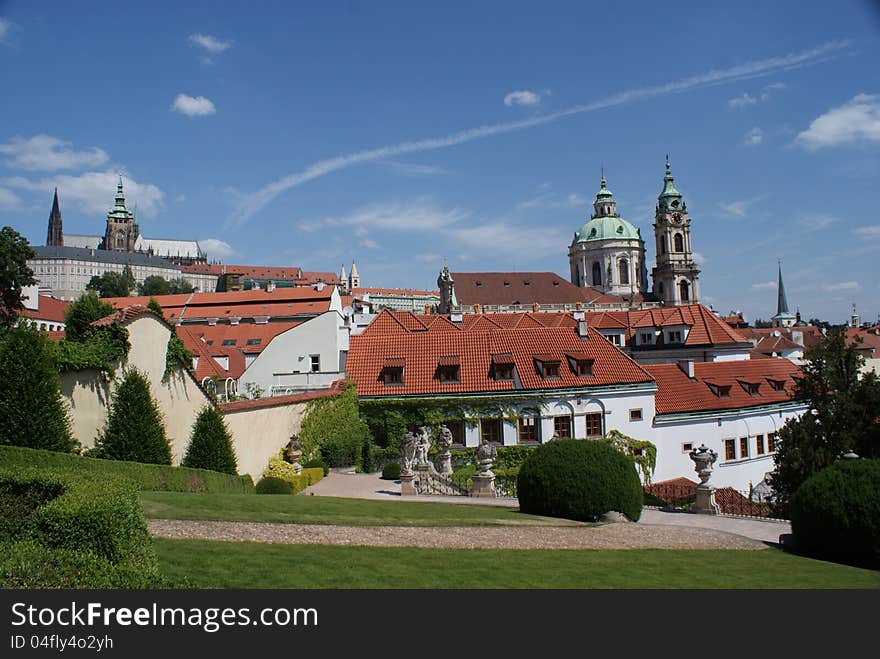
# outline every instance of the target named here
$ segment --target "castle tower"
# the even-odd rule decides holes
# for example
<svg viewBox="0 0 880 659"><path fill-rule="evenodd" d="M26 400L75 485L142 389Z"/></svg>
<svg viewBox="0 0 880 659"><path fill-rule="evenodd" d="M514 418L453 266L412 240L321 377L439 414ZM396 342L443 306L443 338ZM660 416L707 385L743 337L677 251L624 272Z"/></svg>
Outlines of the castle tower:
<svg viewBox="0 0 880 659"><path fill-rule="evenodd" d="M63 236L62 219L59 206L57 187L55 187L53 204L49 219L46 246L63 246Z"/></svg>
<svg viewBox="0 0 880 659"><path fill-rule="evenodd" d="M656 266L652 272L654 294L657 299L669 305L679 305L700 303L699 279L700 271L693 258L690 229L690 221L685 203L680 192L675 187L667 156L663 190L659 196L655 214L654 230L656 245Z"/></svg>
<svg viewBox="0 0 880 659"><path fill-rule="evenodd" d="M591 218L574 235L569 251L571 282L579 287L592 287L602 292L632 298L647 291L647 273L644 256L644 244L638 228L618 215L615 201L602 172L600 187L596 197Z"/></svg>
<svg viewBox="0 0 880 659"><path fill-rule="evenodd" d="M343 293L348 291L348 280L344 263L341 267L339 276L340 284Z"/></svg>
<svg viewBox="0 0 880 659"><path fill-rule="evenodd" d="M126 209L122 178L120 174L114 205L107 215L107 222L103 244L103 249L113 251L124 251L131 252L135 251L135 243L136 239L134 215Z"/></svg>
<svg viewBox="0 0 880 659"><path fill-rule="evenodd" d="M353 260L352 264L349 279L349 290L360 287L360 277L357 268L356 264Z"/></svg>

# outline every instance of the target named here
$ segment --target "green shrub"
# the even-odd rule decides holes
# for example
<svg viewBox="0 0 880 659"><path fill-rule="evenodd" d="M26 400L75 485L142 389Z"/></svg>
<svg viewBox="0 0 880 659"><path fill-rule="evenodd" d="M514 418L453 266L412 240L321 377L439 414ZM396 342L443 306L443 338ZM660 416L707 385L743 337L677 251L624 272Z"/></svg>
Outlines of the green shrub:
<svg viewBox="0 0 880 659"><path fill-rule="evenodd" d="M521 512L584 521L595 521L603 514L610 511L619 511L635 522L640 517L642 505L642 487L632 459L617 451L606 443L587 440L573 440L563 439L550 442L537 448L521 466L517 480L517 491Z"/></svg>
<svg viewBox="0 0 880 659"><path fill-rule="evenodd" d="M194 423L191 438L185 456L181 462L181 466L210 470L235 475L237 471L236 457L232 445L232 438L221 413L212 405L206 405L199 413Z"/></svg>
<svg viewBox="0 0 880 659"><path fill-rule="evenodd" d="M255 492L258 494L293 494L293 488L289 481L274 477L263 477L256 483Z"/></svg>
<svg viewBox="0 0 880 659"><path fill-rule="evenodd" d="M365 437L369 434L368 425L360 418L356 389L353 384L346 387L342 393L336 396L314 400L308 403L307 411L303 419L299 436L303 449L303 455L308 459L320 457L332 467L361 465L361 452Z"/></svg>
<svg viewBox="0 0 880 659"><path fill-rule="evenodd" d="M320 481L325 475L324 469L320 467L303 467L302 471L300 475L306 479L307 479L307 485L312 485Z"/></svg>
<svg viewBox="0 0 880 659"><path fill-rule="evenodd" d="M148 379L135 368L128 368L113 395L108 420L97 441L92 455L99 458L131 461L155 464L171 464L171 449L166 435L161 413L156 402L152 396Z"/></svg>
<svg viewBox="0 0 880 659"><path fill-rule="evenodd" d="M80 341L86 339L94 330L90 323L114 313L115 309L108 303L100 299L95 292L87 291L80 298L70 304L65 313L65 338L72 341Z"/></svg>
<svg viewBox="0 0 880 659"><path fill-rule="evenodd" d="M307 461L302 465L304 469L311 468L321 468L323 472L323 476L327 476L329 472L329 465L319 458L317 458Z"/></svg>
<svg viewBox="0 0 880 659"><path fill-rule="evenodd" d="M371 473L376 470L374 459L373 448L369 434L368 433L364 435L361 453L361 460L360 466L364 473Z"/></svg>
<svg viewBox="0 0 880 659"><path fill-rule="evenodd" d="M4 508L17 497L21 497L22 507L28 511L25 524L19 529L6 529L0 541L31 540L50 547L92 554L115 564L128 564L149 573L157 573L157 562L140 502L137 487L133 482L119 478L97 478L51 469L16 469L2 468L0 472L0 485L3 489ZM46 499L46 493L59 492L54 498Z"/></svg>
<svg viewBox="0 0 880 659"><path fill-rule="evenodd" d="M401 468L399 462L389 462L383 467L381 479L390 480L396 480L400 478L401 474Z"/></svg>
<svg viewBox="0 0 880 659"><path fill-rule="evenodd" d="M861 459L850 461L840 461L819 471L804 482L792 497L790 514L792 530L799 544L806 552L821 558L876 567L880 566L880 459Z"/></svg>
<svg viewBox="0 0 880 659"><path fill-rule="evenodd" d="M58 373L55 366L54 347L50 339L26 322L0 332L0 418L0 445L11 445L71 452L78 445L71 433L71 427L66 404L61 395Z"/></svg>
<svg viewBox="0 0 880 659"><path fill-rule="evenodd" d="M99 477L124 477L136 482L142 491L156 491L252 493L254 489L253 481L249 475L234 476L206 470L131 462L93 459L72 454L0 445L0 464L10 467L46 467Z"/></svg>

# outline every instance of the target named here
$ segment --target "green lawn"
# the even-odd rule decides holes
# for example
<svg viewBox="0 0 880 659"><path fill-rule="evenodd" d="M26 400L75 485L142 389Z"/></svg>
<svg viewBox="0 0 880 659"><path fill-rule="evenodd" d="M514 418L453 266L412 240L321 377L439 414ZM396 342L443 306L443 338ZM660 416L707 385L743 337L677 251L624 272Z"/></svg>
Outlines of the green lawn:
<svg viewBox="0 0 880 659"><path fill-rule="evenodd" d="M484 505L383 501L329 497L277 495L185 493L175 492L142 492L141 498L146 515L151 518L178 519L227 520L348 525L462 526L483 525L574 525L579 523L566 520L529 515L518 512L516 508Z"/></svg>
<svg viewBox="0 0 880 659"><path fill-rule="evenodd" d="M286 545L155 539L163 574L174 579L187 578L195 588L357 588L539 588L566 589L603 588L607 589L650 588L880 588L880 572L793 556L776 549L753 551L707 551L639 550L619 551L479 550Z"/></svg>

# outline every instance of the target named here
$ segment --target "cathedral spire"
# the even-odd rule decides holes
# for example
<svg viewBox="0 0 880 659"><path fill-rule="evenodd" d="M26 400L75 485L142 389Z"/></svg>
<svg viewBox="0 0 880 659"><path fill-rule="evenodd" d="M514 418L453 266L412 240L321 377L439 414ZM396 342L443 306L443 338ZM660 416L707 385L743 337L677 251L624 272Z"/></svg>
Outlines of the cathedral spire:
<svg viewBox="0 0 880 659"><path fill-rule="evenodd" d="M53 204L49 219L46 246L63 246L63 236L62 219L59 204L57 186L54 191L54 195Z"/></svg>
<svg viewBox="0 0 880 659"><path fill-rule="evenodd" d="M781 270L781 259L778 264L778 288L777 311L777 316L781 316L784 314L789 314L789 309L786 295Z"/></svg>

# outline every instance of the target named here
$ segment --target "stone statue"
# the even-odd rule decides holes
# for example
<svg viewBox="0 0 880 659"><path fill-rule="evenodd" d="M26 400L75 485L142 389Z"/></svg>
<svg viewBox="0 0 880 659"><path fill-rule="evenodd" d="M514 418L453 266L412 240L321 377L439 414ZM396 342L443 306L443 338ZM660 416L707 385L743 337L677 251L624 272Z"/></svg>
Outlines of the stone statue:
<svg viewBox="0 0 880 659"><path fill-rule="evenodd" d="M411 476L413 472L413 467L416 462L416 456L418 448L418 440L414 433L408 430L402 438L401 447L401 476Z"/></svg>
<svg viewBox="0 0 880 659"><path fill-rule="evenodd" d="M302 456L302 446L297 435L292 435L284 450L284 459L292 465L296 474L300 474L302 470L302 465L299 463Z"/></svg>
<svg viewBox="0 0 880 659"><path fill-rule="evenodd" d="M436 460L436 468L439 473L443 475L451 475L453 472L451 461L451 447L453 443L453 435L449 428L441 424L435 443L439 450Z"/></svg>
<svg viewBox="0 0 880 659"><path fill-rule="evenodd" d="M708 449L704 444L693 450L689 453L689 457L695 462L695 469L700 479L702 485L707 485L710 477L713 470L713 466L717 459L717 454L714 450Z"/></svg>
<svg viewBox="0 0 880 659"><path fill-rule="evenodd" d="M426 426L420 426L416 434L417 442L415 460L415 464L420 465L429 465L429 458L428 456L431 442L430 439L430 429Z"/></svg>
<svg viewBox="0 0 880 659"><path fill-rule="evenodd" d="M497 454L497 450L493 444L487 442L485 443L481 443L477 449L476 454L480 470L479 475L486 477L494 477L494 473L491 471Z"/></svg>

